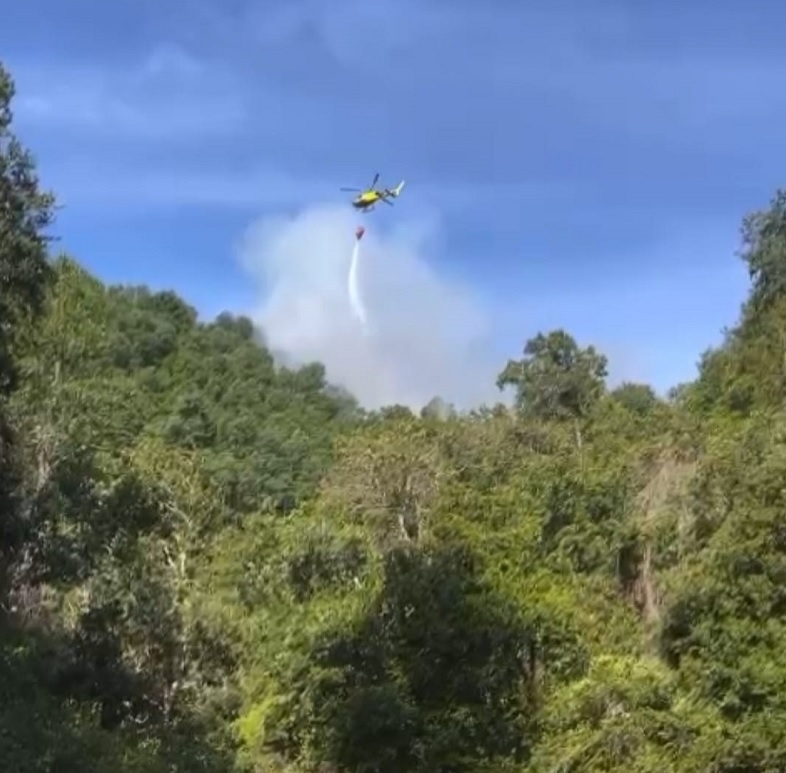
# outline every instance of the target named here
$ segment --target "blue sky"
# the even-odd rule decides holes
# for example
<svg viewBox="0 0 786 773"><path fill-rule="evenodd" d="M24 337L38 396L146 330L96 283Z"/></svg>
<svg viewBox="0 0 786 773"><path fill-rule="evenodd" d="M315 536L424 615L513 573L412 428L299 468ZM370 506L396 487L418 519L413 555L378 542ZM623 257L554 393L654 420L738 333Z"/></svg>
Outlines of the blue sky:
<svg viewBox="0 0 786 773"><path fill-rule="evenodd" d="M335 352L352 341L301 328L297 341L285 331L297 309L323 302L313 294L327 231L282 241L270 234L248 255L248 229L272 221L284 228L328 228L327 220L305 216L314 208L343 205L339 186L364 184L379 169L386 184L406 177L407 187L396 208L367 215L365 224L379 236L376 258L406 252L407 277L421 282L423 309L408 308L405 276L388 264L386 277L403 293L396 312L429 328L428 307L441 308L444 337L430 341L451 350L410 398L402 381L415 365L392 364L384 399L416 400L452 379L493 381L493 375L535 332L559 326L608 353L615 378L645 379L661 390L693 376L698 355L734 322L748 286L744 267L734 254L742 215L765 204L786 176L786 103L782 16L775 2L660 2L465 0L170 0L166 1L30 0L10 6L0 29L0 49L17 82L16 128L36 154L43 178L66 204L58 223L62 246L105 279L175 288L208 316L225 309L251 312L261 323L278 324L272 341L295 357L323 355L338 377L362 392L360 366L385 370L387 363L363 358L350 376ZM308 259L269 258L286 241ZM351 227L358 217L348 211L330 221ZM386 325L404 325L391 306ZM323 261L343 273L343 258ZM399 359L414 344L400 338ZM476 392L456 388L457 400Z"/></svg>

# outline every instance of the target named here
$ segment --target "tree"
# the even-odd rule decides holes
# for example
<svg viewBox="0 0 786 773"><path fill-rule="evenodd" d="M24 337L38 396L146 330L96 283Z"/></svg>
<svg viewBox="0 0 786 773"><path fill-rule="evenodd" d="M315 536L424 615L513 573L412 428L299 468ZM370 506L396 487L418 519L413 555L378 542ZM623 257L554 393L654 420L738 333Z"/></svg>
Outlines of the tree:
<svg viewBox="0 0 786 773"><path fill-rule="evenodd" d="M286 760L303 762L306 770L374 771L378 773L469 773L480 770L503 770L506 760L521 764L528 758L534 734L537 699L533 684L537 665L535 635L518 610L478 579L477 559L466 548L417 550L398 548L384 556L380 591L357 620L328 627L318 635L305 665L290 675L285 696L274 709L268 745Z"/></svg>
<svg viewBox="0 0 786 773"><path fill-rule="evenodd" d="M743 220L742 235L743 246L740 257L747 263L752 283L749 305L752 310L759 311L771 305L773 301L786 295L786 190L778 190L772 200L769 209L750 214Z"/></svg>
<svg viewBox="0 0 786 773"><path fill-rule="evenodd" d="M54 196L40 189L33 158L11 131L12 117L11 103L15 93L14 83L9 73L0 65L0 393L7 394L14 389L17 378L16 370L12 360L12 350L17 323L26 316L40 311L50 276L47 258L49 237L43 232L53 222Z"/></svg>
<svg viewBox="0 0 786 773"><path fill-rule="evenodd" d="M523 359L516 361L510 360L498 377L497 384L499 390L511 385L516 389L516 406L523 415L544 419L566 420L571 418L575 423L577 444L582 445L579 423L603 394L607 372L607 358L590 346L582 350L573 338L562 329L545 334L540 333L525 344Z"/></svg>
<svg viewBox="0 0 786 773"><path fill-rule="evenodd" d="M629 382L625 382L611 392L610 397L618 402L631 412L638 415L644 416L651 412L658 402L657 396L652 388L648 385Z"/></svg>
<svg viewBox="0 0 786 773"><path fill-rule="evenodd" d="M51 195L40 191L32 157L11 131L12 117L11 105L15 90L11 76L0 63L0 396L7 398L18 385L18 364L14 350L19 338L20 322L39 313L42 309L49 278L47 255L48 240L43 231L52 222L54 201ZM16 442L4 405L0 417L0 508L3 512L3 533L0 542L0 597L7 592L13 558L24 537L24 518L20 517L19 491L22 474L16 463Z"/></svg>

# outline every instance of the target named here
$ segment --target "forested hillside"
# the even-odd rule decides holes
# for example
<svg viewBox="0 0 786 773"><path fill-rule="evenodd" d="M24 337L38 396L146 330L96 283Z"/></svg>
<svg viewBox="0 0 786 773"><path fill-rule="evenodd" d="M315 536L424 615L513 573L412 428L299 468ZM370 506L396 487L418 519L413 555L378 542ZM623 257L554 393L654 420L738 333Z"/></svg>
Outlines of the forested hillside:
<svg viewBox="0 0 786 773"><path fill-rule="evenodd" d="M751 271L751 295L722 345L702 357L699 377L663 400L641 383L608 390L604 355L558 329L529 339L519 360L500 364L499 386L513 389L516 403L456 416L434 404L417 417L398 405L371 415L327 381L322 366L279 367L248 319L226 314L206 323L175 293L105 285L53 247L55 199L40 188L33 160L12 134L12 80L0 69L0 770L16 773L193 773L645 773L682 772L761 773L786 769L786 192L744 222L743 257Z"/></svg>

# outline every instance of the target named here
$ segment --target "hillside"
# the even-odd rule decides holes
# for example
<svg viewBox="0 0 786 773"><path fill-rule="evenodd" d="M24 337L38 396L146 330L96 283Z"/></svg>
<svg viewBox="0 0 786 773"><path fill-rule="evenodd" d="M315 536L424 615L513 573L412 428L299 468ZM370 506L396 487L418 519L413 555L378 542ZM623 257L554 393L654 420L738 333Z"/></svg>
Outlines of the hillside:
<svg viewBox="0 0 786 773"><path fill-rule="evenodd" d="M703 355L699 376L664 401L643 383L607 389L605 355L556 329L527 340L520 360L501 364L498 385L514 389L516 403L457 416L434 404L419 417L398 406L370 414L328 382L319 363L293 369L279 367L247 319L225 314L207 324L175 293L104 285L71 257L50 252L55 199L41 190L32 158L11 133L13 84L0 68L0 501L0 770L16 771L283 773L637 773L683 772L760 773L786 770L786 489L786 358L786 193L777 193L768 209L745 218L743 254L752 278L749 298L722 346Z"/></svg>

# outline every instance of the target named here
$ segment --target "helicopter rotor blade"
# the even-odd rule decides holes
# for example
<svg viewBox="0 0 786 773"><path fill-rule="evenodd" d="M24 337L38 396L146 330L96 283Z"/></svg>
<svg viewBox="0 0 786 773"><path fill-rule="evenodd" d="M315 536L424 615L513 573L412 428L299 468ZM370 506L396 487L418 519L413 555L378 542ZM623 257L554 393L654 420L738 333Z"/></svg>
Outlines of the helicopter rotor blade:
<svg viewBox="0 0 786 773"><path fill-rule="evenodd" d="M378 171L375 175L370 187L373 188L376 184L379 178L380 174Z"/></svg>
<svg viewBox="0 0 786 773"><path fill-rule="evenodd" d="M341 191L352 192L359 192L362 190L358 188L341 187L343 188L340 188Z"/></svg>

